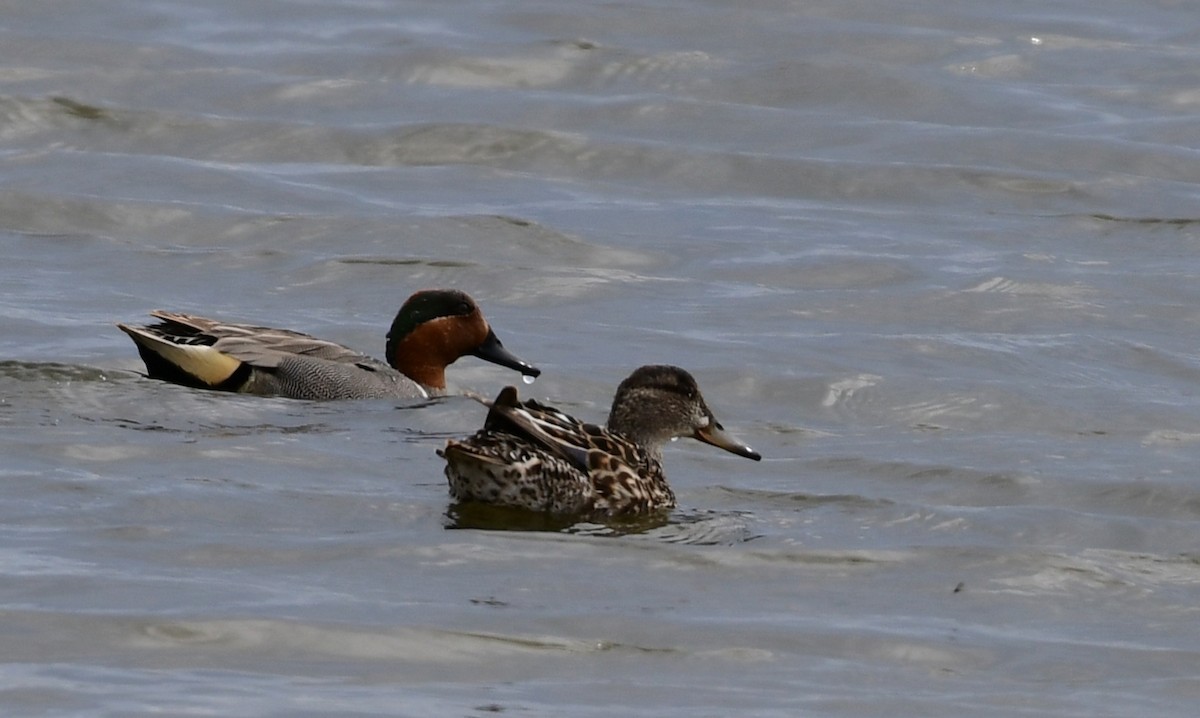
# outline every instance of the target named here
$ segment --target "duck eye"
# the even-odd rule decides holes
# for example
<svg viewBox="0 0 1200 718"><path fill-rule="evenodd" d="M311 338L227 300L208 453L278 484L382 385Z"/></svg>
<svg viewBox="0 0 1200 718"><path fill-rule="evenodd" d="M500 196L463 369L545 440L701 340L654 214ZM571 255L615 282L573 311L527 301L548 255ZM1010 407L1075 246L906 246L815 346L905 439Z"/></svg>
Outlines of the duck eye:
<svg viewBox="0 0 1200 718"><path fill-rule="evenodd" d="M470 306L465 302L461 302L458 306L459 314L470 314L471 310Z"/></svg>

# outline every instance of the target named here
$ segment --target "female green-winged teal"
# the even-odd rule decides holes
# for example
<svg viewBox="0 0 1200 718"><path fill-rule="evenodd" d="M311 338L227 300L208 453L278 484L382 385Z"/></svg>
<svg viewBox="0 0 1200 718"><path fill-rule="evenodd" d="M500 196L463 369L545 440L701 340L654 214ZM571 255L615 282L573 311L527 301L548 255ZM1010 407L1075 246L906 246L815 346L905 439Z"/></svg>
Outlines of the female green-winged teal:
<svg viewBox="0 0 1200 718"><path fill-rule="evenodd" d="M725 433L704 400L692 375L675 366L642 366L622 382L616 391L606 427L584 423L562 412L532 400L519 403L515 387L505 387L492 404L483 429L465 440L451 440L438 452L447 462L445 470L452 497L459 502L473 501L553 513L591 515L631 515L672 508L676 499L663 474L661 446L671 438L689 436L752 460L761 460L759 453Z"/></svg>
<svg viewBox="0 0 1200 718"><path fill-rule="evenodd" d="M150 312L161 322L145 326L116 325L133 339L151 377L193 387L301 399L420 398L445 392L445 368L460 357L469 354L536 378L541 371L506 350L490 327L472 297L458 290L434 289L416 292L400 308L387 335L385 363L334 343L293 331L224 322L190 315L161 311Z"/></svg>

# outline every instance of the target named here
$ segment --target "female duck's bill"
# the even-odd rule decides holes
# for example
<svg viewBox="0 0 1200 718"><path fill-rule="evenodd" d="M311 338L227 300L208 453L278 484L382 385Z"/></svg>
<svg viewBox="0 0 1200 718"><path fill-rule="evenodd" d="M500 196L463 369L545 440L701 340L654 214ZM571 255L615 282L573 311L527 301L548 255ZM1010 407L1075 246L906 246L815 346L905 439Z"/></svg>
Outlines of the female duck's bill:
<svg viewBox="0 0 1200 718"><path fill-rule="evenodd" d="M493 402L482 430L464 440L450 440L439 453L447 461L445 471L452 497L459 502L478 502L550 513L611 516L641 514L675 507L675 497L663 474L661 446L674 437L692 437L753 461L762 459L758 453L725 431L708 407L692 375L679 367L655 365L638 368L618 386L606 426L591 425L531 399L520 403L515 387L506 387Z"/></svg>
<svg viewBox="0 0 1200 718"><path fill-rule="evenodd" d="M454 289L423 290L412 295L399 310L387 338L385 363L338 344L293 331L226 322L185 314L161 311L150 312L160 322L146 326L116 325L133 339L151 377L192 387L303 399L420 398L445 392L445 368L462 356L472 355L534 377L541 371L504 348L470 295Z"/></svg>

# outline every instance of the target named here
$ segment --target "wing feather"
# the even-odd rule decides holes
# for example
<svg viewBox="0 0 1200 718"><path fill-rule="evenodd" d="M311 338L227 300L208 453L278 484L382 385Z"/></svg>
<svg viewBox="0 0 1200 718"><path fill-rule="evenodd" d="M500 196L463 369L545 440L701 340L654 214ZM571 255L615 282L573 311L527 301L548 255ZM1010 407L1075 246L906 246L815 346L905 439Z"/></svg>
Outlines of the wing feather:
<svg viewBox="0 0 1200 718"><path fill-rule="evenodd" d="M354 364L369 361L370 357L339 344L290 330L221 321L183 313L156 310L150 313L163 323L149 328L160 336L181 343L210 345L219 352L251 365L267 368L277 367L282 360L289 356L305 356L334 362Z"/></svg>

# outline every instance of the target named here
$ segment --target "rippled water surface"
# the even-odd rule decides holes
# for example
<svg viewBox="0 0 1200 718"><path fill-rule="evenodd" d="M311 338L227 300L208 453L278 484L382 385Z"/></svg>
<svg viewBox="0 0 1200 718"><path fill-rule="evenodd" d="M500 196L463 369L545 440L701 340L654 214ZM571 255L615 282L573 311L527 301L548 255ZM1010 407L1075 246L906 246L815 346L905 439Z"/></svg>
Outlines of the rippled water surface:
<svg viewBox="0 0 1200 718"><path fill-rule="evenodd" d="M13 716L423 716L1193 716L1200 697L1200 348L1200 86L1195 8L1181 2L669 2L96 2L5 2L0 54L0 713ZM454 285L473 293L508 348L542 366L543 378L521 391L600 421L618 381L640 363L671 362L692 370L721 421L766 457L756 464L687 440L667 447L667 469L681 506L666 521L620 525L529 523L450 507L436 448L482 423L484 408L463 396L412 405L375 401L323 404L194 391L145 379L133 345L115 327L159 307L303 330L378 354L394 311L414 289ZM492 394L517 375L468 357L450 368L454 387Z"/></svg>

